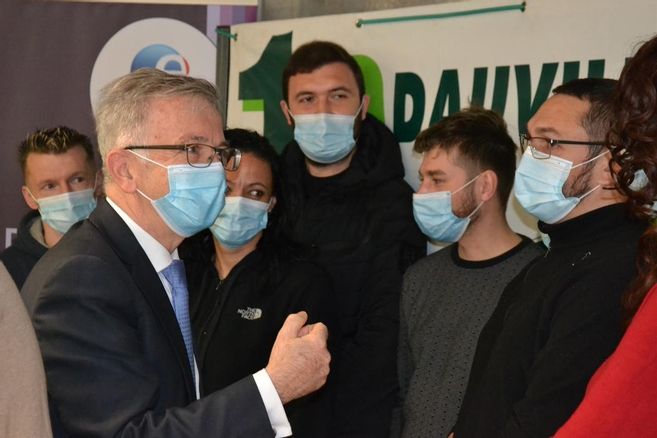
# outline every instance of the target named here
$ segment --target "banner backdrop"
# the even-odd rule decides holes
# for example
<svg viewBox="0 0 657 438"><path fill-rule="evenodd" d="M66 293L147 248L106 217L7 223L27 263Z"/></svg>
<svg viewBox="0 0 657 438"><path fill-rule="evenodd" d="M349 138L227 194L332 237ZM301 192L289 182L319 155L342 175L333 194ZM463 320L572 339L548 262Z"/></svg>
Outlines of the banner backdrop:
<svg viewBox="0 0 657 438"><path fill-rule="evenodd" d="M206 6L184 6L96 4L44 2L32 0L1 0L0 5L0 51L3 61L0 71L0 230L0 250L8 245L21 217L27 210L20 193L22 178L17 159L17 146L31 131L63 124L74 128L88 135L95 140L91 111L91 94L107 82L140 66L152 66L215 80L215 47L205 35L207 12Z"/></svg>
<svg viewBox="0 0 657 438"><path fill-rule="evenodd" d="M649 38L657 29L657 7L654 0L528 0L524 11L520 10L521 3L509 1L473 1L382 11L237 25L230 29L238 38L231 43L229 95L227 123L233 127L250 127L261 130L280 149L293 135L280 110L282 71L292 51L301 44L316 39L330 40L341 44L356 57L365 74L367 93L373 97L370 112L385 122L400 139L408 183L417 188L417 173L420 157L412 153L412 142L421 129L470 104L479 104L503 113L513 136L523 131L527 121L558 84L579 77L617 77L627 57L639 43ZM507 212L514 230L536 236L535 223L514 200ZM451 18L410 20L368 25L366 20L433 15L450 14ZM465 15L457 13L510 5L507 11Z"/></svg>

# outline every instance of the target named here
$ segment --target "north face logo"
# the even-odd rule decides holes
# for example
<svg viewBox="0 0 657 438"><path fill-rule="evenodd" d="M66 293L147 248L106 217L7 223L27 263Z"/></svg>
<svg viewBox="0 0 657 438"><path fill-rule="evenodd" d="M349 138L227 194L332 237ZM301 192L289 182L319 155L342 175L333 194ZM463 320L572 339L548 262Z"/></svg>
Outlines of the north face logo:
<svg viewBox="0 0 657 438"><path fill-rule="evenodd" d="M262 310L258 308L254 308L248 307L245 309L239 309L238 308L237 313L241 315L242 318L249 320L253 320L258 319L260 318L262 314Z"/></svg>

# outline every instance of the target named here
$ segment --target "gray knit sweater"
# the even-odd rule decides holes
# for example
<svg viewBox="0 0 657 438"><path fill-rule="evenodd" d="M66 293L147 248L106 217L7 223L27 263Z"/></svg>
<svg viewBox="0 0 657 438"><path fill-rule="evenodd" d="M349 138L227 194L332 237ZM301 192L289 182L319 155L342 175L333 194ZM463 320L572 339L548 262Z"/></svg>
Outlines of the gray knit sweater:
<svg viewBox="0 0 657 438"><path fill-rule="evenodd" d="M401 305L400 340L398 357L401 394L401 437L446 437L456 421L465 390L480 331L491 315L505 287L518 272L534 258L542 253L541 247L525 238L522 242L504 254L489 260L473 262L459 259L457 243L419 261L408 269L404 278Z"/></svg>

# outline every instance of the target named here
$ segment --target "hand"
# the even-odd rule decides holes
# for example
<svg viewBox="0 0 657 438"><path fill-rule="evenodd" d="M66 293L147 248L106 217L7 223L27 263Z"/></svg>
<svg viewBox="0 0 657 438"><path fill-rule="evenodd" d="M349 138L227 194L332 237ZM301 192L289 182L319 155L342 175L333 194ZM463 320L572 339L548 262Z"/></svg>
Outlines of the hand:
<svg viewBox="0 0 657 438"><path fill-rule="evenodd" d="M288 316L278 334L270 355L269 362L265 368L273 383L283 404L308 394L320 388L326 381L329 370L330 355L326 347L328 331L325 325L320 323L305 326L308 316L304 311Z"/></svg>

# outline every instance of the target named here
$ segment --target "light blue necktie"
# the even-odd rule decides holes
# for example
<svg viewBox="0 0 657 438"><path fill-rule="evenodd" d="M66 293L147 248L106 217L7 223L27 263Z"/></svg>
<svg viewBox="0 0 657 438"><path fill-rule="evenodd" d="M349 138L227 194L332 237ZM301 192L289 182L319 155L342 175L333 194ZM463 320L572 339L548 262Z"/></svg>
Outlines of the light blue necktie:
<svg viewBox="0 0 657 438"><path fill-rule="evenodd" d="M161 272L163 274L171 286L174 312L179 325L186 349L192 373L193 381L195 375L194 358L191 326L189 314L188 293L184 264L181 260L175 260Z"/></svg>

